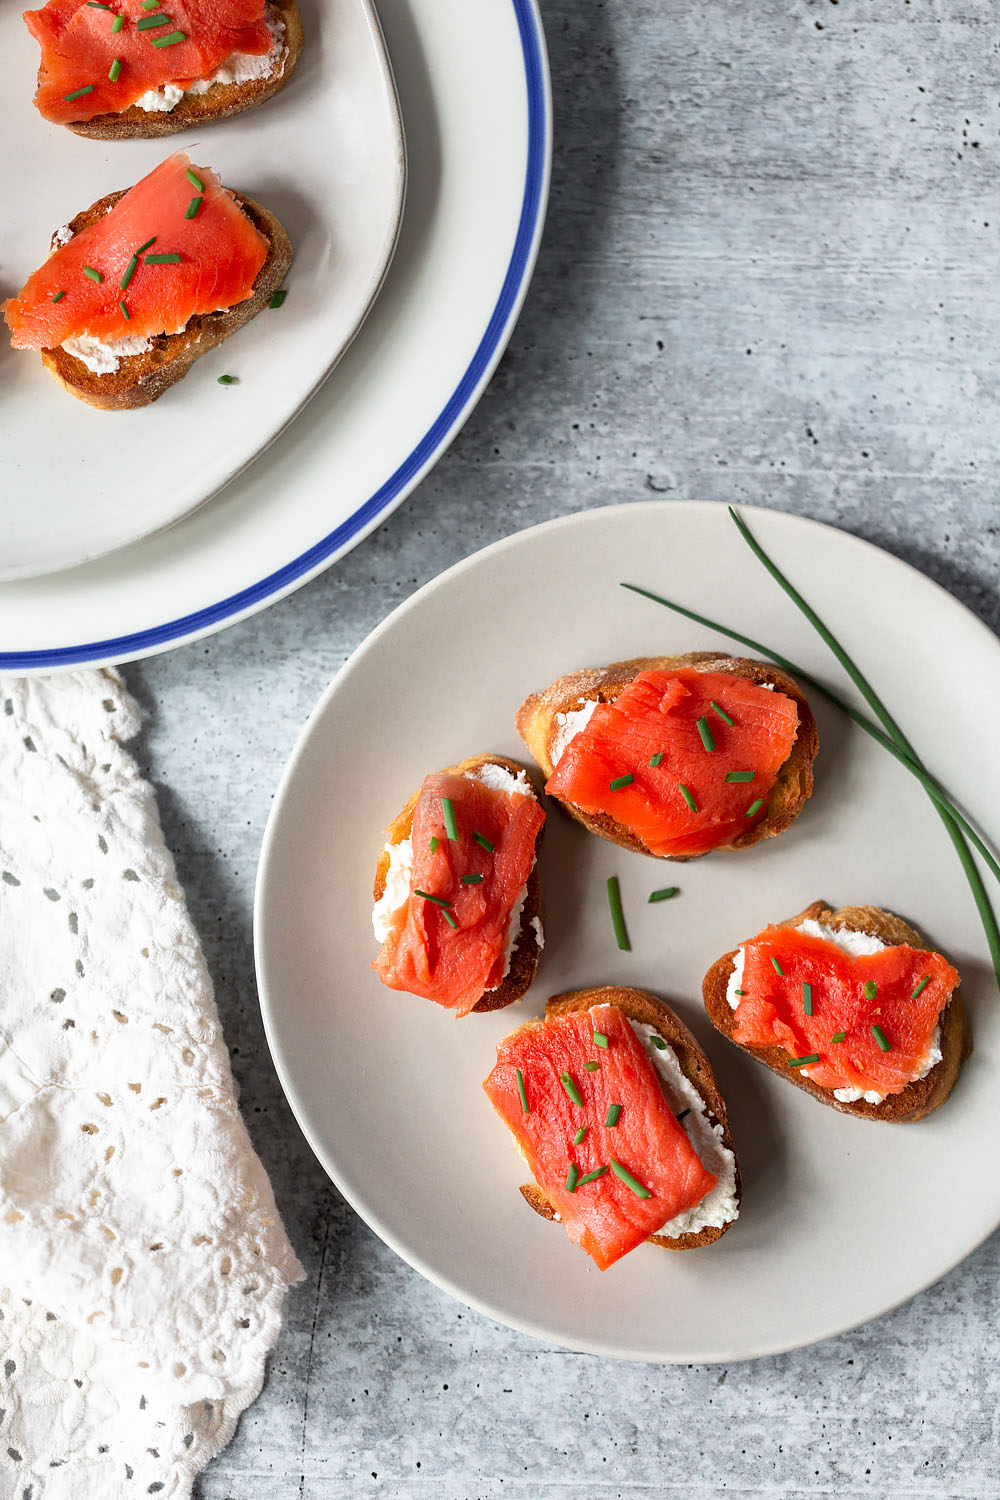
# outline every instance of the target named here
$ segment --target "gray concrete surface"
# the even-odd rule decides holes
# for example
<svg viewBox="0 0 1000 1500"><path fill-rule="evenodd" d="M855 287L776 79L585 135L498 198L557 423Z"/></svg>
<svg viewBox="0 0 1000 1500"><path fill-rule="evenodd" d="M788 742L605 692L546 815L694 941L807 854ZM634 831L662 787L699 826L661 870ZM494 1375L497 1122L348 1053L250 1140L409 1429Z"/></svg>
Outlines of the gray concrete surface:
<svg viewBox="0 0 1000 1500"><path fill-rule="evenodd" d="M752 6L716 0L545 0L558 122L551 215L537 276L507 358L456 445L407 505L333 571L265 614L208 641L128 669L128 680L150 710L141 758L158 785L165 827L207 946L247 1117L310 1279L294 1296L265 1390L199 1488L202 1500L346 1500L369 1494L454 1500L551 1497L837 1495L946 1500L1000 1495L996 1342L1000 1241L991 1241L936 1287L877 1323L804 1352L727 1369L622 1367L540 1345L461 1308L400 1263L339 1200L299 1136L269 1064L254 993L250 910L256 855L274 784L310 705L347 654L396 603L456 559L531 522L584 507L653 495L734 498L800 512L849 528L919 565L997 626L1000 349L997 170L1000 153L1000 14L985 0L756 0Z"/></svg>

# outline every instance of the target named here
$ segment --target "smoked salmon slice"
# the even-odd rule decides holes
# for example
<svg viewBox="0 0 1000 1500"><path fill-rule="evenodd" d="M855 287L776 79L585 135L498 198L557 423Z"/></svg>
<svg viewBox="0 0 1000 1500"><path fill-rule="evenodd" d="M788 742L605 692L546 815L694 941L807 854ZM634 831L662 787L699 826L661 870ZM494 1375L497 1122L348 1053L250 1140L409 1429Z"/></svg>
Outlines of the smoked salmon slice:
<svg viewBox="0 0 1000 1500"><path fill-rule="evenodd" d="M269 245L214 173L204 167L192 168L186 152L171 155L117 201L108 213L55 250L3 309L15 348L55 349L68 339L87 336L107 341L132 337L147 338L181 331L193 316L232 307L248 297L269 253ZM194 198L199 199L197 211L187 216Z"/></svg>
<svg viewBox="0 0 1000 1500"><path fill-rule="evenodd" d="M745 945L732 1038L741 1045L784 1048L791 1065L803 1066L806 1078L823 1088L871 1091L883 1097L900 1092L925 1071L939 1019L960 979L943 955L899 943L859 957L848 953L828 938L805 933L792 926L770 926Z"/></svg>
<svg viewBox="0 0 1000 1500"><path fill-rule="evenodd" d="M767 814L768 798L795 742L800 724L797 703L777 689L767 689L740 675L680 668L641 671L611 702L599 702L585 726L567 744L546 784L546 791L592 815L605 814L632 832L652 854L662 857L695 856L732 842Z"/></svg>
<svg viewBox="0 0 1000 1500"><path fill-rule="evenodd" d="M508 956L508 937L534 865L536 842L546 817L525 777L522 791L489 784L477 775L436 772L426 776L414 806L410 839L412 867L407 898L391 915L391 926L373 967L385 986L425 997L463 1016L504 979Z"/></svg>
<svg viewBox="0 0 1000 1500"><path fill-rule="evenodd" d="M24 21L42 49L35 104L44 117L55 123L68 124L127 109L149 91L171 83L186 88L196 81L209 79L233 53L267 54L275 43L265 20L265 0L163 0L163 5L144 6L141 0L110 0L104 5L91 0L50 0L42 9L24 11Z"/></svg>
<svg viewBox="0 0 1000 1500"><path fill-rule="evenodd" d="M705 1169L667 1102L652 1065L625 1015L616 1006L603 1004L552 1019L527 1023L498 1044L496 1065L482 1085L493 1106L514 1135L541 1190L556 1211L569 1236L605 1270L677 1216L700 1203L718 1179Z"/></svg>

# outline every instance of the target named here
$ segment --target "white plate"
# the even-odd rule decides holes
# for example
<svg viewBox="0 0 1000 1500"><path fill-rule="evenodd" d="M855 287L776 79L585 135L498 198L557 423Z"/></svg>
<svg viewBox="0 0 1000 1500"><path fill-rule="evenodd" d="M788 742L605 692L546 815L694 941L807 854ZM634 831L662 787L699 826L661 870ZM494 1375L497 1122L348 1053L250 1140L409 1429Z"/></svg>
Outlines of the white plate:
<svg viewBox="0 0 1000 1500"><path fill-rule="evenodd" d="M814 702L822 740L815 795L790 831L751 850L667 867L682 891L671 903L646 904L666 866L595 839L552 809L540 861L547 908L546 945L536 983L521 1005L460 1021L426 1001L382 989L371 970L370 892L382 829L428 771L483 750L525 754L511 722L522 696L578 665L720 645L719 638L616 586L625 579L666 594L770 644L833 685L841 676L826 650L746 548L720 505L660 502L588 512L517 534L451 569L392 614L356 652L317 705L284 775L264 842L257 890L256 945L262 1008L273 1057L295 1114L320 1161L358 1212L408 1262L457 1297L509 1325L572 1348L633 1359L685 1362L749 1358L810 1343L880 1314L943 1274L1000 1223L1000 1137L995 1127L1000 1008L974 906L949 841L924 794L892 758L820 700ZM494 1044L559 990L602 983L638 984L667 996L707 1046L728 1104L746 1186L742 1218L715 1247L677 1255L644 1245L602 1276L560 1229L533 1215L516 1192L525 1172L479 1086L495 1059ZM825 1108L746 1057L711 1030L700 1004L701 977L718 954L816 898L883 905L916 922L952 957L962 975L976 1046L948 1103L919 1125L895 1126L854 1119ZM932 767L980 824L994 817L995 746L1000 738L1000 643L962 605L906 565L843 532L774 512L745 512L757 535L853 651ZM618 873L634 951L616 950L607 909L605 880Z"/></svg>
<svg viewBox="0 0 1000 1500"><path fill-rule="evenodd" d="M101 413L67 397L43 369L37 354L13 350L0 335L0 380L5 394L0 458L0 580L39 574L86 561L170 525L207 499L276 437L317 388L353 337L377 292L392 253L400 222L404 184L403 132L378 21L367 0L335 0L327 6L303 5L307 40L297 69L281 94L260 108L211 127L153 141L95 142L44 121L31 104L38 51L15 6L0 12L0 49L7 62L8 85L0 95L0 129L17 143L17 188L0 232L0 263L11 292L42 262L53 230L98 197L136 182L173 150L182 149L279 215L297 254L287 281L291 293L280 314L259 315L237 338L205 357L157 403L130 413ZM216 378L225 371L236 375L240 385L222 388Z"/></svg>
<svg viewBox="0 0 1000 1500"><path fill-rule="evenodd" d="M366 326L304 414L259 460L211 501L168 530L87 566L52 576L0 585L0 670L44 670L146 654L240 619L300 585L356 543L413 488L454 435L484 388L514 324L534 261L547 191L550 137L547 75L541 29L532 0L380 0L379 12L392 60L407 139L407 209L393 265ZM274 205L283 214L296 190L280 162L267 168L267 183L284 180L284 194ZM246 395L247 383L225 390L208 381L212 412ZM56 224L65 212L66 194L38 210L40 225ZM292 294L280 313L262 315L253 327L297 315ZM264 122L283 107L280 97L243 120ZM116 414L85 413L106 430L121 430ZM304 9L313 32L320 7L315 0ZM105 149L79 140L79 151Z"/></svg>

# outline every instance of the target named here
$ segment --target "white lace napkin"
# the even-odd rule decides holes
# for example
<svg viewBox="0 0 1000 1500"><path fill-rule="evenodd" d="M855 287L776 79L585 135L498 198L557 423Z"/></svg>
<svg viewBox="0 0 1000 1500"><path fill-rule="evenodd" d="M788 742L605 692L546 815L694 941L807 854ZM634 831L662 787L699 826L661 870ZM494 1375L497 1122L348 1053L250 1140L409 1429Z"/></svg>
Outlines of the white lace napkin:
<svg viewBox="0 0 1000 1500"><path fill-rule="evenodd" d="M90 672L47 679L0 679L0 1493L4 1500L176 1500L190 1495L193 1478L230 1438L239 1415L260 1391L266 1355L277 1337L286 1288L302 1274L278 1218L269 1182L243 1127L208 973L160 828L152 789L122 746L138 731L139 714L116 673Z"/></svg>

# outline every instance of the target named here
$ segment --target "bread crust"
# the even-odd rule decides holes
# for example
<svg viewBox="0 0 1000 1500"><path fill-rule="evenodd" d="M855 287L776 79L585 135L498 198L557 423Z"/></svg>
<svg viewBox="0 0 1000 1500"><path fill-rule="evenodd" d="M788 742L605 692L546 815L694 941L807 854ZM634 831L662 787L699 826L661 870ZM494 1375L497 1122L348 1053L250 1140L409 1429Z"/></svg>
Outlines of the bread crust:
<svg viewBox="0 0 1000 1500"><path fill-rule="evenodd" d="M586 668L562 677L541 692L529 696L518 709L515 720L518 731L548 780L555 768L551 753L556 733L556 715L578 709L582 697L610 703L643 671L692 667L702 671L731 673L757 683L769 682L795 702L799 713L799 730L790 755L780 769L765 815L731 843L716 846L724 850L741 850L783 832L796 818L813 790L813 763L819 748L817 727L808 702L793 679L773 665L756 659L725 657L713 652L693 652L676 656L628 659L602 668ZM561 808L591 832L618 845L653 858L683 862L703 855L655 855L631 832L606 813L590 814L557 796Z"/></svg>
<svg viewBox="0 0 1000 1500"><path fill-rule="evenodd" d="M256 278L250 296L230 308L192 317L182 332L154 337L150 351L121 357L117 371L98 375L60 346L40 351L43 365L60 385L74 397L101 410L128 410L148 405L184 376L196 360L222 342L263 310L283 281L292 262L294 252L284 228L274 214L246 195L234 193L237 203L269 245L267 257ZM67 226L75 235L99 220L124 196L126 189L109 194L78 214ZM59 243L53 238L52 249Z"/></svg>
<svg viewBox="0 0 1000 1500"><path fill-rule="evenodd" d="M886 1120L900 1123L920 1120L944 1102L955 1084L962 1062L973 1052L961 990L956 986L940 1018L940 1044L943 1058L921 1079L914 1081L899 1093L887 1095L880 1105L861 1100L851 1103L836 1100L832 1089L824 1088L788 1066L788 1055L781 1046L762 1048L735 1042L741 1049L823 1103L844 1113L867 1119ZM848 929L868 934L888 944L905 944L927 951L934 951L917 930L893 913L871 906L846 906L834 910L818 899L797 915L775 925L795 927L808 918L836 929ZM738 948L720 957L707 972L703 984L704 1006L713 1025L732 1042L736 1016L725 995L735 965Z"/></svg>
<svg viewBox="0 0 1000 1500"><path fill-rule="evenodd" d="M282 89L297 65L304 41L304 34L296 0L270 0L266 8L269 18L284 22L286 52L277 71L260 78L241 83L215 84L203 95L185 94L171 111L147 111L134 104L122 111L102 114L85 121L68 122L67 127L76 134L93 139L108 140L161 137L215 122L264 102Z"/></svg>
<svg viewBox="0 0 1000 1500"><path fill-rule="evenodd" d="M528 878L518 935L511 956L508 973L496 989L485 992L472 1008L472 1013L484 1013L504 1008L522 998L534 979L541 950L533 919L543 920L543 898L537 860ZM444 768L442 774L464 775L487 765L498 765L514 776L528 769L520 763L500 755L483 754L468 758L455 766ZM385 844L396 844L410 837L419 791L419 787L386 830ZM389 865L389 858L384 846L378 860L373 888L373 901L378 902L384 893ZM536 841L536 852L544 834L543 824ZM537 790L528 775L535 801L539 800Z"/></svg>
<svg viewBox="0 0 1000 1500"><path fill-rule="evenodd" d="M736 1165L736 1199L738 1206L742 1200L742 1181L726 1108L707 1055L689 1029L664 1001L649 992L622 986L600 986L556 995L546 1003L545 1021L603 1004L616 1006L632 1021L653 1027L674 1051L685 1077L692 1083L706 1104L706 1113L710 1123L722 1125L724 1144L733 1154ZM708 1226L698 1232L671 1238L660 1235L649 1236L649 1242L669 1250L686 1250L714 1243L735 1223L734 1218L722 1227ZM538 1184L534 1182L519 1187L526 1202L541 1216L550 1220L556 1220L555 1209Z"/></svg>

